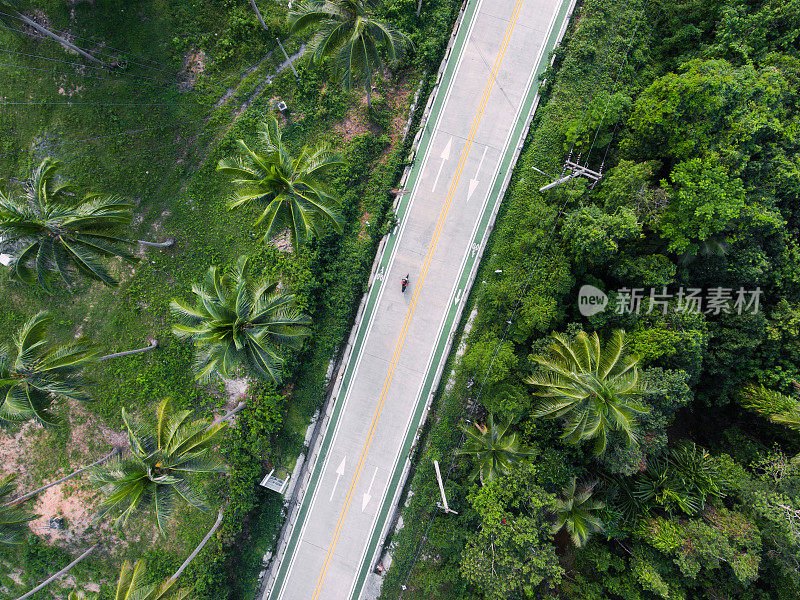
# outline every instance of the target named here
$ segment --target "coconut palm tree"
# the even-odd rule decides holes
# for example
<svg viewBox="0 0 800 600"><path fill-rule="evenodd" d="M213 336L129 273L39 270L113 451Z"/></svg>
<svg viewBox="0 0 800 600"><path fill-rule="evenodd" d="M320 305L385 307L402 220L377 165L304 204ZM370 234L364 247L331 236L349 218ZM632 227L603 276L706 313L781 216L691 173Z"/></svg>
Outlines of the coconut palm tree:
<svg viewBox="0 0 800 600"><path fill-rule="evenodd" d="M791 397L774 390L752 384L746 385L740 392L740 401L744 408L757 412L763 417L768 419L772 422L800 432L800 384L794 380L795 396ZM793 457L793 462L800 463L800 452Z"/></svg>
<svg viewBox="0 0 800 600"><path fill-rule="evenodd" d="M196 358L197 378L205 382L215 373L230 377L238 367L245 366L255 376L279 382L281 378L280 370L284 360L280 353L282 347L298 347L309 333L307 326L311 320L296 309L294 295L277 291L277 283L264 280L252 287L244 275L249 258L239 257L231 273L223 275L217 267L209 268L202 285L193 285L192 290L196 297L195 307L175 298L171 304L172 313L178 321L172 328L176 336L193 340L197 350Z"/></svg>
<svg viewBox="0 0 800 600"><path fill-rule="evenodd" d="M114 600L185 600L190 594L190 589L177 589L174 579L169 579L159 583L145 583L148 579L146 573L146 561L138 560L134 566L127 559L123 564L119 576Z"/></svg>
<svg viewBox="0 0 800 600"><path fill-rule="evenodd" d="M603 348L596 332L590 336L582 331L572 340L558 333L554 334L555 341L550 348L550 356L538 356L533 359L542 367L539 372L525 380L533 386L533 393L543 398L533 412L533 417L565 418L566 426L562 438L575 445L585 440L594 440L594 451L597 456L605 451L609 432L618 431L629 445L637 442L636 415L649 412L650 408L638 402L645 390L641 383L637 357L626 354L625 331L615 330Z"/></svg>
<svg viewBox="0 0 800 600"><path fill-rule="evenodd" d="M132 206L119 198L91 193L79 200L73 184L55 182L55 176L63 163L48 157L41 162L26 185L25 198L19 198L0 193L0 237L16 246L12 259L12 270L16 277L28 283L36 282L48 291L51 274L59 274L67 284L71 284L71 273L76 272L90 279L100 281L112 287L118 284L100 261L101 257L117 256L134 263L137 259L122 247L132 242L115 234L116 229L131 222Z"/></svg>
<svg viewBox="0 0 800 600"><path fill-rule="evenodd" d="M65 575L78 564L84 560L96 550L99 544L95 544L90 547L65 567L51 576L23 595L17 598L16 600L26 600L44 588L54 581L61 578Z"/></svg>
<svg viewBox="0 0 800 600"><path fill-rule="evenodd" d="M792 429L800 431L800 386L794 382L796 396L794 398L774 390L752 384L747 385L740 391L740 401L745 408L757 412L774 423L782 425Z"/></svg>
<svg viewBox="0 0 800 600"><path fill-rule="evenodd" d="M81 339L62 344L48 345L45 339L52 317L45 312L40 312L27 321L17 332L13 338L12 348L0 347L0 421L17 422L34 419L45 425L51 425L57 422L49 410L54 399L89 400L88 396L82 389L80 371L97 353L88 341Z"/></svg>
<svg viewBox="0 0 800 600"><path fill-rule="evenodd" d="M122 417L128 433L131 454L111 460L91 472L91 479L101 487L105 497L101 502L101 508L97 516L97 520L110 513L118 513L114 523L125 525L133 513L152 508L160 531L164 532L167 518L173 513L176 497L180 497L196 508L206 511L207 505L204 499L191 483L189 478L194 473L224 472L226 467L210 452L220 441L224 423L212 423L211 419L192 419L190 410L174 412L169 399L164 399L157 408L157 421L155 425L134 421L126 410L122 408Z"/></svg>
<svg viewBox="0 0 800 600"><path fill-rule="evenodd" d="M313 62L319 63L328 58L332 59L333 75L348 91L358 85L365 85L368 103L371 108L371 95L373 76L383 65L383 54L387 57L390 65L395 63L400 52L410 41L406 36L375 17L372 0L304 0L287 14L292 35L313 29L315 33L309 44Z"/></svg>
<svg viewBox="0 0 800 600"><path fill-rule="evenodd" d="M107 454L89 465L84 466L61 478L16 498L8 500L7 504L16 505L29 499L52 487L60 484L100 465L122 452L120 448L115 447Z"/></svg>
<svg viewBox="0 0 800 600"><path fill-rule="evenodd" d="M690 441L683 440L673 445L666 457L655 457L650 459L646 470L637 474L633 479L633 493L637 500L648 508L661 508L671 515L679 511L689 515L696 515L703 511L709 498L721 498L724 494L725 480L720 472L714 459L707 450Z"/></svg>
<svg viewBox="0 0 800 600"><path fill-rule="evenodd" d="M37 515L28 512L18 506L16 502L12 503L10 497L14 491L14 480L17 476L12 474L0 478L0 544L13 544L21 542L24 534L28 531L26 523L36 518Z"/></svg>
<svg viewBox="0 0 800 600"><path fill-rule="evenodd" d="M592 498L594 485L585 486L578 492L576 488L576 479L574 476L570 482L562 491L561 497L555 499L556 517L551 529L551 533L556 534L564 528L574 545L579 548L584 546L592 533L603 531L603 524L597 512L603 509L605 505L600 501Z"/></svg>
<svg viewBox="0 0 800 600"><path fill-rule="evenodd" d="M534 454L521 448L515 433L508 433L510 423L506 421L496 422L493 415L489 415L485 425L476 424L472 427L465 424L460 425L462 430L468 437L462 447L457 453L461 455L473 455L476 459L476 464L472 476L472 480L479 476L482 484L490 482L496 477L507 473L518 463L520 458Z"/></svg>
<svg viewBox="0 0 800 600"><path fill-rule="evenodd" d="M260 137L266 149L264 153L255 152L241 139L237 142L243 156L234 156L221 159L217 166L217 170L233 176L236 189L229 203L230 209L253 205L262 211L254 225L263 224L266 229L261 241L271 239L288 229L294 249L312 237L320 234L322 222L330 222L337 231L341 231L341 218L336 209L339 200L320 180L332 167L342 164L338 157L322 146L314 149L304 146L296 156L292 156L282 140L282 136L277 120L271 115L260 124Z"/></svg>

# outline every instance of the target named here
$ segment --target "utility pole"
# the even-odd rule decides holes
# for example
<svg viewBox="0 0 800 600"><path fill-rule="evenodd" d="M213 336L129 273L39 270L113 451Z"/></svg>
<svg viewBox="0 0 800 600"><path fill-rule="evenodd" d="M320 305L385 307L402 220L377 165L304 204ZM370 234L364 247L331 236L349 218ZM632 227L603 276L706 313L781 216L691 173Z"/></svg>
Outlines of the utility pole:
<svg viewBox="0 0 800 600"><path fill-rule="evenodd" d="M563 176L540 188L539 191L543 192L563 184L570 180L581 176L585 176L593 181L593 185L602 178L602 172L593 171L570 160L566 160L564 168L573 170L570 174ZM538 169L533 168L538 172L547 176L553 179L553 177Z"/></svg>
<svg viewBox="0 0 800 600"><path fill-rule="evenodd" d="M299 80L299 76L293 65L292 61L282 44L279 38L276 37L276 40L286 59L287 64L289 65L293 72L295 76L295 78Z"/></svg>
<svg viewBox="0 0 800 600"><path fill-rule="evenodd" d="M110 65L96 58L87 52L60 36L40 25L28 17L21 13L17 13L17 17L32 28L41 34L49 37L55 40L61 44L76 52L85 58L104 67L109 67Z"/></svg>
<svg viewBox="0 0 800 600"><path fill-rule="evenodd" d="M439 465L437 460L433 460L434 464L438 483L443 503L438 503L437 501L437 506L442 509L447 513L458 514L458 512L453 510L449 508L441 476Z"/></svg>
<svg viewBox="0 0 800 600"><path fill-rule="evenodd" d="M264 30L268 29L258 8L255 2L255 0L249 0L251 6L256 14L258 19L260 22Z"/></svg>

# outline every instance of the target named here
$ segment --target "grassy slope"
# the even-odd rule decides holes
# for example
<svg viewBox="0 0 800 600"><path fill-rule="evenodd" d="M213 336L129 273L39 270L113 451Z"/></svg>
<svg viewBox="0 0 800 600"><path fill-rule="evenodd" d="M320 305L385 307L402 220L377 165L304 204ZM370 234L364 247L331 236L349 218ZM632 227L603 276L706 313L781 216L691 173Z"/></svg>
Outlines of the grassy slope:
<svg viewBox="0 0 800 600"><path fill-rule="evenodd" d="M72 16L63 2L41 3L52 27L89 39L77 41L93 52L120 47L137 56L114 52L114 56L131 59L119 77L105 71L85 69L81 72L124 83L78 76L70 63L77 59L49 41L21 38L0 30L0 46L39 57L5 54L1 61L28 68L0 66L4 102L149 103L170 106L5 106L0 114L0 173L5 180L23 180L43 156L52 155L66 162L62 174L93 189L121 195L136 202L137 237L160 240L167 234L176 237L176 247L168 251L150 250L146 259L134 268L120 263L114 269L123 281L118 290L86 285L73 295L61 290L51 297L0 276L0 292L7 300L0 317L0 334L5 339L18 324L38 310L51 310L56 318L53 335L68 339L78 327L107 352L141 346L148 336L168 337L167 303L173 290L184 289L212 260L224 264L251 247L251 237L224 208L223 181L215 181L211 189L200 182L209 173L197 169L231 124L231 102L217 109L213 105L229 87L239 84L241 71L260 59L274 41L258 28L241 24L246 11L228 10L221 21L219 3L158 2L77 4ZM94 374L92 412L106 419L111 427L120 427L119 407L125 405L144 412L166 394L185 404L208 395L196 390L190 368L191 350L169 343L149 355L105 363ZM105 451L103 439L75 451L68 428L60 428L38 437L26 459L28 485L36 485ZM183 510L164 550L179 558L198 542L214 517ZM17 566L12 554L10 566L24 570L27 584L19 587L8 581L12 591L25 589L68 557L51 549L36 547L25 552L26 562ZM201 79L192 92L179 93L174 82L184 81L184 59L197 48L208 49L207 69L211 77ZM102 553L76 570L77 582L96 582L113 575L119 565L104 560ZM224 48L244 32L251 36L237 54L225 59ZM151 543L144 541L124 545L123 554L136 558ZM136 533L151 539L150 523L143 523ZM265 61L259 73L269 72L275 61ZM136 128L150 131L116 135ZM193 209L188 202L207 198ZM76 143L71 141L97 137L102 139Z"/></svg>
<svg viewBox="0 0 800 600"><path fill-rule="evenodd" d="M352 285L366 274L380 235L362 231L361 213L382 213L401 158L400 150L386 154L390 140L370 133L346 140L333 127L349 113L364 113L359 99L326 86L320 72L300 66L302 78L298 85L287 71L258 97L262 76L274 69L278 57L267 60L255 71L248 70L274 45L274 35L261 32L246 3L157 1L136 3L110 2L77 4L73 13L60 1L41 3L53 27L105 43L104 48L122 48L136 55L119 78L131 82L135 75L160 79L151 86L103 81L77 76L71 65L18 55L1 62L67 72L62 74L0 66L4 102L98 102L178 104L174 106L6 106L0 113L0 177L23 180L42 156L53 155L67 163L62 173L92 188L136 200L136 234L143 239L176 238L174 249L148 249L145 259L133 268L122 263L114 267L122 282L118 290L86 285L74 294L61 291L50 297L0 275L0 294L9 299L0 316L0 336L4 338L31 313L46 308L55 314L54 336L67 340L78 328L109 352L141 346L152 335L163 343L156 351L101 365L93 371L91 414L118 429L120 405L144 413L167 394L179 405L201 407L220 402L194 385L190 368L191 350L171 339L167 308L170 297L184 292L210 264L230 264L239 254L256 252L256 264L299 286L300 297L320 314L315 342L289 369L297 373L295 402L290 403L283 435L277 436L275 453L293 457L300 448L305 424L321 398L328 359L346 334L361 287ZM274 95L286 99L293 111L286 135L291 145L322 141L334 143L356 167L343 171L335 183L345 194L343 208L349 223L343 236L330 236L292 260L254 244L247 215L227 213L224 202L230 186L213 171L217 159L231 150L236 137L253 137L258 113L271 110ZM76 453L69 430L62 428L41 435L32 446L26 487L51 478L103 451L104 441L97 439ZM249 542L242 549L243 567L233 587L244 597L280 522L280 501L267 493L257 492L261 508L252 518ZM172 532L156 551L145 552L156 574L168 574L208 528L214 515L182 511ZM206 51L206 74L194 88L198 93L177 93L167 82L181 78L155 68L178 72L199 47ZM0 30L1 47L59 60L76 61L58 46L43 40L20 39ZM30 584L68 557L48 547L27 548L23 568ZM78 584L110 578L119 566L100 555L75 571ZM388 118L405 111L420 73L410 71L402 90L378 90L388 97L403 96L384 108ZM152 545L147 538L135 543L131 535L126 544L107 551L136 559ZM259 2L270 24L281 24L284 9L269 2ZM150 128L186 120L193 122L127 135L115 135L126 130ZM136 535L148 538L152 531L145 520ZM214 103L233 87L228 102L216 109ZM95 41L80 40L92 52L101 49ZM27 588L5 581L14 590ZM68 142L106 136L90 142ZM253 106L240 114L245 102ZM99 77L115 77L97 70Z"/></svg>

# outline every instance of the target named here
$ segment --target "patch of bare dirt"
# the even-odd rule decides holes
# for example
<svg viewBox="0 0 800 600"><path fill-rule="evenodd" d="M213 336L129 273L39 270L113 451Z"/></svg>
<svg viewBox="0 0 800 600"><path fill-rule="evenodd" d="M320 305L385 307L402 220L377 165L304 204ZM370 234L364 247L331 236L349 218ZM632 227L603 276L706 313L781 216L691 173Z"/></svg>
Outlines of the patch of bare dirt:
<svg viewBox="0 0 800 600"><path fill-rule="evenodd" d="M246 377L242 377L233 379L222 378L224 384L225 392L228 404L235 406L238 402L247 397L251 381Z"/></svg>
<svg viewBox="0 0 800 600"><path fill-rule="evenodd" d="M370 219L372 218L372 213L366 212L362 214L360 221L361 225L359 235L359 239L364 240L369 237L367 230L371 225Z"/></svg>
<svg viewBox="0 0 800 600"><path fill-rule="evenodd" d="M83 91L84 87L85 86L77 85L71 88L68 83L59 84L58 94L64 96L71 97Z"/></svg>
<svg viewBox="0 0 800 600"><path fill-rule="evenodd" d="M370 125L368 119L362 110L357 111L350 111L345 119L334 126L334 131L342 135L344 143L355 137L370 132Z"/></svg>
<svg viewBox="0 0 800 600"><path fill-rule="evenodd" d="M291 253L293 250L290 233L289 233L288 229L269 241L269 243L278 249L279 251Z"/></svg>
<svg viewBox="0 0 800 600"><path fill-rule="evenodd" d="M70 436L62 451L48 446L48 438L52 433L34 422L25 423L16 434L0 433L0 462L3 472L17 474L17 493L23 493L41 485L43 480L52 481L69 474L73 470L91 463L105 455L115 446L127 447L127 436L107 426L77 402L72 401L67 405ZM29 523L29 527L37 535L50 542L69 547L82 545L85 541L85 536L92 523L100 493L88 480L85 473L46 490L30 503L30 507L39 517ZM48 471L47 466L48 457L43 452L59 452L68 458L69 467ZM64 517L66 526L64 530L50 528L51 517ZM112 535L108 524L93 528L104 537Z"/></svg>
<svg viewBox="0 0 800 600"><path fill-rule="evenodd" d="M393 119L389 127L388 134L391 141L390 145L385 149L380 158L380 162L386 162L390 153L401 141L404 129L408 119L408 110L410 106L410 100L414 91L410 81L405 76L400 76L387 95L387 101L396 115Z"/></svg>
<svg viewBox="0 0 800 600"><path fill-rule="evenodd" d="M106 425L96 417L87 411L85 407L78 402L70 401L70 413L68 419L70 431L70 439L67 445L67 450L69 457L74 453L77 458L94 455L99 449L103 454L113 447L127 447L127 434L121 431L115 430Z"/></svg>
<svg viewBox="0 0 800 600"><path fill-rule="evenodd" d="M393 88L388 100L393 109L399 111L393 120L390 129L389 134L392 139L393 143L399 140L405 127L408 117L407 110L410 104L410 99L414 90L408 80L404 78L397 83Z"/></svg>
<svg viewBox="0 0 800 600"><path fill-rule="evenodd" d="M182 74L184 78L183 86L189 89L193 88L198 77L205 71L206 65L206 55L204 49L197 50L191 49L184 57Z"/></svg>
<svg viewBox="0 0 800 600"><path fill-rule="evenodd" d="M31 507L36 514L41 515L37 519L29 522L29 526L34 533L48 542L57 542L61 545L70 546L84 538L87 531L92 524L97 504L100 498L100 491L79 487L70 486L68 481L63 484L47 489L36 498ZM65 529L50 529L50 522L53 517L64 518ZM108 525L101 525L100 530L108 530Z"/></svg>
<svg viewBox="0 0 800 600"><path fill-rule="evenodd" d="M22 575L22 571L13 571L7 574L8 577L18 585L22 585L23 583Z"/></svg>

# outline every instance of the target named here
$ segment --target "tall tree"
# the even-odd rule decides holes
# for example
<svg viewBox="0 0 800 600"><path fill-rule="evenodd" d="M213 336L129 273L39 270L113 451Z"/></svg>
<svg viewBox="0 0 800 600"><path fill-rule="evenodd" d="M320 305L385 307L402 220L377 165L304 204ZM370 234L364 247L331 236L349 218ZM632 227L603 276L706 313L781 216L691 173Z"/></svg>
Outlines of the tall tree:
<svg viewBox="0 0 800 600"><path fill-rule="evenodd" d="M60 484L102 464L110 459L120 453L120 448L115 447L112 451L94 462L78 469L67 475L14 499L8 500L8 504L16 505L29 499L52 487Z"/></svg>
<svg viewBox="0 0 800 600"><path fill-rule="evenodd" d="M496 422L493 415L489 415L485 425L474 424L474 427L464 424L460 426L468 438L458 453L462 455L471 455L475 457L476 463L472 478L480 477L480 481L484 484L488 483L499 475L506 474L518 463L520 458L532 455L530 451L522 449L516 438L516 433L508 432L510 425L509 421L501 422Z"/></svg>
<svg viewBox="0 0 800 600"><path fill-rule="evenodd" d="M56 424L56 419L49 410L54 399L89 400L88 396L82 389L81 369L92 359L96 352L88 341L81 339L62 344L48 345L45 339L52 319L47 313L41 312L31 318L18 330L13 339L12 348L0 346L0 421L19 422L34 419L45 425Z"/></svg>
<svg viewBox="0 0 800 600"><path fill-rule="evenodd" d="M399 53L410 41L405 35L375 17L373 10L375 6L371 0L329 0L325 1L305 0L287 14L292 35L311 29L316 31L309 44L313 61L318 63L331 58L334 76L348 91L357 85L364 85L367 92L368 105L371 106L371 93L374 74L383 66L383 54L387 57L390 65L395 63Z"/></svg>
<svg viewBox="0 0 800 600"><path fill-rule="evenodd" d="M28 283L36 282L48 291L51 274L59 274L67 284L71 284L71 273L75 272L113 287L118 283L100 261L100 257L120 257L133 263L137 259L122 247L132 242L117 235L117 228L131 223L132 206L117 197L90 193L79 199L77 189L70 183L56 183L56 173L63 166L61 162L48 157L41 162L26 185L26 194L22 197L0 194L0 236L17 247L12 258L12 270L18 278Z"/></svg>
<svg viewBox="0 0 800 600"><path fill-rule="evenodd" d="M592 533L603 531L603 522L597 514L605 505L600 501L592 497L593 493L593 486L585 486L578 492L574 476L562 491L561 497L557 497L555 501L556 517L551 530L552 534L556 534L563 529L567 532L573 544L579 548L585 545Z"/></svg>
<svg viewBox="0 0 800 600"><path fill-rule="evenodd" d="M134 513L152 508L160 531L164 533L167 520L174 510L176 496L182 498L191 505L201 510L207 510L207 503L190 481L191 474L198 473L225 472L225 468L211 450L219 443L224 423L212 423L211 419L192 419L190 410L174 412L169 400L162 400L157 409L157 420L155 424L134 421L123 407L122 414L131 447L131 455L118 458L103 465L92 472L90 477L101 487L104 494L97 520L112 512L118 513L115 523L124 525Z"/></svg>
<svg viewBox="0 0 800 600"><path fill-rule="evenodd" d="M191 594L191 589L178 589L175 585L175 579L170 578L160 583L146 583L148 579L146 572L146 561L138 560L134 566L127 560L122 563L115 594L115 600L184 600Z"/></svg>
<svg viewBox="0 0 800 600"><path fill-rule="evenodd" d="M647 510L651 507L661 509L672 515L679 511L689 515L696 515L703 511L709 498L722 498L725 494L726 482L715 461L708 451L690 441L682 440L671 447L669 453L665 456L651 458L645 471L636 474L633 480L633 493L638 501L644 504Z"/></svg>
<svg viewBox="0 0 800 600"><path fill-rule="evenodd" d="M794 381L796 397L794 398L774 390L752 384L745 386L740 393L740 401L745 408L757 412L774 423L780 424L800 432L800 386Z"/></svg>
<svg viewBox="0 0 800 600"><path fill-rule="evenodd" d="M254 152L241 138L237 143L244 156L225 157L218 162L217 170L234 177L233 182L236 189L229 203L231 209L253 205L263 210L254 225L264 224L265 230L262 240L273 238L288 229L294 249L312 237L320 233L322 221L330 222L337 231L341 231L341 218L336 209L338 198L319 179L325 177L332 167L342 164L339 158L324 147L312 149L305 145L296 156L292 156L282 139L282 134L276 118L271 115L260 124L260 138L267 152L262 153Z"/></svg>
<svg viewBox="0 0 800 600"><path fill-rule="evenodd" d="M28 531L26 523L36 518L37 515L30 513L17 505L17 503L12 501L10 497L14 491L14 480L17 476L12 474L0 478L0 544L13 544L21 542L24 534Z"/></svg>
<svg viewBox="0 0 800 600"><path fill-rule="evenodd" d="M562 438L575 445L585 440L594 440L594 452L598 455L605 451L609 432L616 431L621 433L629 445L637 442L636 415L649 412L649 408L637 401L645 392L640 380L638 358L626 354L625 331L615 330L603 348L596 331L590 336L582 331L572 340L558 333L552 334L556 341L550 346L550 356L538 356L534 358L541 370L525 380L533 386L533 393L543 398L533 412L533 416L555 419L564 417L566 424Z"/></svg>
<svg viewBox="0 0 800 600"><path fill-rule="evenodd" d="M35 587L16 599L17 600L26 600L47 586L54 581L62 577L78 564L84 560L96 550L99 544L95 544L90 547L65 567L54 574L39 584Z"/></svg>
<svg viewBox="0 0 800 600"><path fill-rule="evenodd" d="M217 267L209 268L202 285L193 285L192 290L196 297L195 306L174 298L171 304L172 313L179 322L172 327L176 336L193 340L197 350L196 358L197 378L206 382L214 373L230 377L239 366L245 366L255 376L279 382L281 378L280 370L284 360L281 351L282 347L298 347L309 333L307 326L311 321L296 308L294 295L278 291L276 282L263 280L253 287L245 276L248 258L243 256L239 258L231 272L223 275Z"/></svg>

